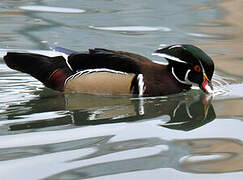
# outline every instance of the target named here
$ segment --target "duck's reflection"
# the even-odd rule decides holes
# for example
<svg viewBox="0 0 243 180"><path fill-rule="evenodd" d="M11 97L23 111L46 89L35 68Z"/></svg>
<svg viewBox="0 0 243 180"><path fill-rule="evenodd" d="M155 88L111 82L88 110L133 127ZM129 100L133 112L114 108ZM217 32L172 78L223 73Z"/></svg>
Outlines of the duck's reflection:
<svg viewBox="0 0 243 180"><path fill-rule="evenodd" d="M115 97L107 96L82 95L80 94L66 94L63 96L58 95L57 97L35 99L32 101L28 102L23 106L31 106L27 111L21 114L14 114L13 118L17 118L21 116L31 114L38 114L38 112L45 112L52 111L60 113L60 110L65 110L65 115L57 118L34 121L27 121L23 123L16 123L9 126L11 130L20 130L38 128L55 126L69 124L73 124L78 126L91 125L95 125L111 123L126 122L131 122L141 120L161 120L161 126L172 129L189 131L205 124L215 119L216 117L213 106L211 103L211 97L203 94L192 94L186 95L179 95L168 97L146 98Z"/></svg>
<svg viewBox="0 0 243 180"><path fill-rule="evenodd" d="M187 99L178 102L178 103L175 109L169 113L170 117L171 118L169 122L162 125L162 126L173 129L182 130L188 131L194 129L203 125L215 119L216 117L212 103L212 97L208 96L207 96L203 95L194 97L190 99L185 98Z"/></svg>

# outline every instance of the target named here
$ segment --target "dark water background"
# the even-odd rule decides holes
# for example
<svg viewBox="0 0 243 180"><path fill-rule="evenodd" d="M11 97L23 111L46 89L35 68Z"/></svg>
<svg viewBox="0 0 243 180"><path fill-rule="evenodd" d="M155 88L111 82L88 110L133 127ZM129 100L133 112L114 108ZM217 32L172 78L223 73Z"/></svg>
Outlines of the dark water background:
<svg viewBox="0 0 243 180"><path fill-rule="evenodd" d="M27 75L11 70L0 60L0 179L16 179L20 180L35 179L129 179L232 179L242 179L243 157L242 141L243 137L243 110L243 86L242 82L243 72L243 29L241 8L243 4L240 0L225 1L221 0L187 0L183 1L169 0L140 1L96 0L89 1L77 0L68 1L64 0L30 0L1 0L0 5L0 52L1 58L7 50L28 51L53 55L48 46L61 46L76 50L85 50L89 48L100 47L135 52L155 60L164 61L150 55L157 48L176 43L188 43L196 45L205 50L214 60L216 65L215 86L215 96L207 96L197 90L193 90L187 93L165 97L147 98L138 98L58 93L43 87L43 85Z"/></svg>

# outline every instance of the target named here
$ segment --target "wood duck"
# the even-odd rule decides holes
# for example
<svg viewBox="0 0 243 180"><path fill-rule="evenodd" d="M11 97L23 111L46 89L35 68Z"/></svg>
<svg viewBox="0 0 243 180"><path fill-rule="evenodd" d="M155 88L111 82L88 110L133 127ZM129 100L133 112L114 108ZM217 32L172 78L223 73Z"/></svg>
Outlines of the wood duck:
<svg viewBox="0 0 243 180"><path fill-rule="evenodd" d="M193 85L197 85L206 93L212 93L213 89L211 81L214 71L214 64L211 58L200 49L192 45L178 44L156 50L152 55L155 55L164 58L168 61L167 65L156 63L147 58L140 55L128 52L110 50L106 49L90 49L86 52L79 52L57 47L53 49L65 55L62 56L51 57L38 54L26 53L8 52L4 59L7 65L11 68L29 74L43 83L47 87L58 91L71 92L76 92L94 94L128 95L149 96L160 96L172 94L190 90Z"/></svg>

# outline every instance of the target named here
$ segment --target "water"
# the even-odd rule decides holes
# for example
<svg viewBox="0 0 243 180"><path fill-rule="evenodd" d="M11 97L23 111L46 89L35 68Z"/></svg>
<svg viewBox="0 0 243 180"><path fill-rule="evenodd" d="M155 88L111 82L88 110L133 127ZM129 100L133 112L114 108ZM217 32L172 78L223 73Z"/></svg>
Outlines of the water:
<svg viewBox="0 0 243 180"><path fill-rule="evenodd" d="M242 14L240 9L242 4L241 0L229 1L190 0L182 1L139 1L95 0L91 1L75 0L71 2L63 0L55 0L51 1L43 0L21 0L17 1L8 0L0 2L0 54L1 58L8 50L28 51L51 55L57 55L50 50L50 46L61 46L76 50L85 50L89 48L99 47L129 51L138 53L157 61L164 61L151 55L153 51L166 45L178 43L192 43L202 48L214 59L216 66L216 74L214 78L216 93L212 96L207 96L197 90L167 97L145 98L138 98L58 93L46 88L39 82L27 75L9 69L0 58L0 179L90 179L159 179L163 177L167 179L242 179L242 144L243 96L242 69L243 59L242 49Z"/></svg>

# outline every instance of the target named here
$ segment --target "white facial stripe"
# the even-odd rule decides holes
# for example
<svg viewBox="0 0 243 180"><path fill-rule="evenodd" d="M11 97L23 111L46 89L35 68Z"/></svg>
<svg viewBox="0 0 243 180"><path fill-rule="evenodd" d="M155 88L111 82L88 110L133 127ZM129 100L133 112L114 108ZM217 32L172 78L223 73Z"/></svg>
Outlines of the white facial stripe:
<svg viewBox="0 0 243 180"><path fill-rule="evenodd" d="M172 49L178 47L183 47L180 45L174 45L172 46L168 49Z"/></svg>
<svg viewBox="0 0 243 180"><path fill-rule="evenodd" d="M188 79L188 76L191 71L190 68L186 73L185 77L185 81L189 84L194 85L199 85L193 82Z"/></svg>
<svg viewBox="0 0 243 180"><path fill-rule="evenodd" d="M181 60L181 59L178 58L167 54L161 53L152 53L152 55L154 55L169 59L177 62L187 64L186 62Z"/></svg>
<svg viewBox="0 0 243 180"><path fill-rule="evenodd" d="M190 69L186 72L185 77L186 78L184 78L186 82L190 83L191 85L192 83L188 78L188 76L191 70Z"/></svg>
<svg viewBox="0 0 243 180"><path fill-rule="evenodd" d="M172 67L172 73L173 75L177 80L178 81L183 84L189 85L193 85L192 84L191 82L186 80L186 76L187 77L189 72L191 71L189 69L187 72L185 78L186 81L180 80L176 75L174 71L174 67Z"/></svg>

